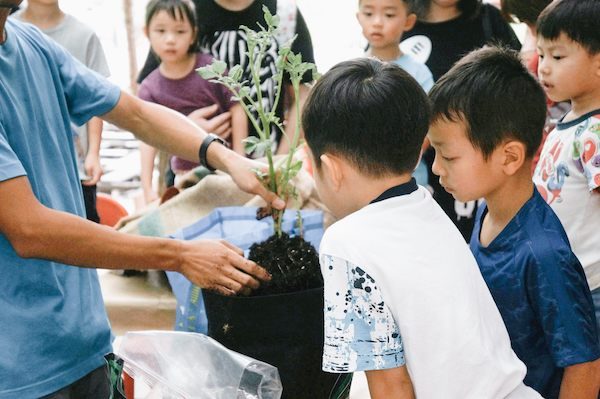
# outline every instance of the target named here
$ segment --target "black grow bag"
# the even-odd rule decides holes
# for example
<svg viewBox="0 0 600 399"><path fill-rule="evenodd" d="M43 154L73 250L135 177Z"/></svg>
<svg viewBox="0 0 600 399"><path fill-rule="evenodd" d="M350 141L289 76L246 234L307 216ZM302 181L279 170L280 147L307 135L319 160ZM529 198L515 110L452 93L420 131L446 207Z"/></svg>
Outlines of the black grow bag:
<svg viewBox="0 0 600 399"><path fill-rule="evenodd" d="M323 323L323 287L285 294L250 297L227 297L202 290L208 322L208 335L230 349L270 364L278 368L283 388L283 398L292 399L325 399L331 397L343 397L347 394L339 395L340 385L348 385L349 380L347 375L326 373L321 370L324 336Z"/></svg>

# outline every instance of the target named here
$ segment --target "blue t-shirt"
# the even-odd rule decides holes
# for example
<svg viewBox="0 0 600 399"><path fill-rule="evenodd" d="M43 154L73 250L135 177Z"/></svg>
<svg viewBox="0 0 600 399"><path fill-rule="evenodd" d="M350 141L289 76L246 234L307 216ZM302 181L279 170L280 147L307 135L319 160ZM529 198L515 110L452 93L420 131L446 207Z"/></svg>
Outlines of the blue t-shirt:
<svg viewBox="0 0 600 399"><path fill-rule="evenodd" d="M424 63L420 63L411 56L407 54L404 54L393 62L398 65L407 72L418 82L425 92L429 92L434 84L433 76L431 72L428 67Z"/></svg>
<svg viewBox="0 0 600 399"><path fill-rule="evenodd" d="M72 138L71 121L79 125L114 108L120 96L119 88L87 69L34 27L9 19L6 24L6 42L0 46L0 171L0 182L20 176L26 176L37 199L47 207L81 216L85 215ZM103 364L103 355L111 351L111 333L102 298L96 270L74 267L44 260L19 258L5 235L0 234L0 359L0 398L32 398L49 394L77 380ZM1 206L10 207L10 201L4 201Z"/></svg>
<svg viewBox="0 0 600 399"><path fill-rule="evenodd" d="M477 215L470 246L486 282L499 309L508 331L513 349L517 355L526 365L528 370L524 383L535 389L545 398L558 398L564 367L594 360L600 357L594 311L590 293L582 267L572 251L566 234L559 220L536 190L533 195L504 229L487 247L482 247L479 239L483 218L487 212L487 206L481 206Z"/></svg>

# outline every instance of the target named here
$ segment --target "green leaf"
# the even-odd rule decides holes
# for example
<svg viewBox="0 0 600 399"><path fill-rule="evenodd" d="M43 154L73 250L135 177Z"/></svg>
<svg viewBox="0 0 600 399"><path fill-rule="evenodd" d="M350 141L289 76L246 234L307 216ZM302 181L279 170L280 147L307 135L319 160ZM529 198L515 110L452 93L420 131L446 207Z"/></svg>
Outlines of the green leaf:
<svg viewBox="0 0 600 399"><path fill-rule="evenodd" d="M213 61L212 65L214 72L220 75L224 74L227 68L227 64L225 62L218 60L214 60L216 61Z"/></svg>
<svg viewBox="0 0 600 399"><path fill-rule="evenodd" d="M241 141L244 145L244 149L246 153L246 154L250 154L256 150L256 148L260 141L258 137L252 136L250 136L245 139Z"/></svg>
<svg viewBox="0 0 600 399"><path fill-rule="evenodd" d="M235 82L239 82L241 80L243 73L242 67L239 65L234 65L230 70L228 76L229 74L230 79Z"/></svg>
<svg viewBox="0 0 600 399"><path fill-rule="evenodd" d="M204 79L206 80L210 80L215 78L219 76L213 71L211 66L204 66L206 67L201 67L196 70L199 75Z"/></svg>

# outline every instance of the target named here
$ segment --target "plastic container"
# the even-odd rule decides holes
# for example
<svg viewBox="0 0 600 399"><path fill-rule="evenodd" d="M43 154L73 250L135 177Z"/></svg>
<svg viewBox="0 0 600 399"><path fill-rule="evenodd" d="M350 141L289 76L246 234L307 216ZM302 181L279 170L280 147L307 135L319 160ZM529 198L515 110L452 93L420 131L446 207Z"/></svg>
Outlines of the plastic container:
<svg viewBox="0 0 600 399"><path fill-rule="evenodd" d="M282 392L282 387L277 369L270 365L229 350L214 340L202 334L172 331L145 331L143 332L130 332L125 335L119 348L118 354L124 361L124 371L135 380L135 399L266 399L280 399Z"/></svg>

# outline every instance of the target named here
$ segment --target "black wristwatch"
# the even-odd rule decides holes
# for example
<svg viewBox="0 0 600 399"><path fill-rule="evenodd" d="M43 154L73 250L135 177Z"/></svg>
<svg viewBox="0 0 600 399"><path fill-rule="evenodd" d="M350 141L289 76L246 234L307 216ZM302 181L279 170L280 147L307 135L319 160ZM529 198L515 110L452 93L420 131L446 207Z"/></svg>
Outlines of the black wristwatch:
<svg viewBox="0 0 600 399"><path fill-rule="evenodd" d="M207 151L210 144L216 141L225 146L228 147L228 143L215 134L209 133L203 141L200 147L199 152L199 158L200 164L206 168L210 171L215 171L215 168L208 165L207 158Z"/></svg>

